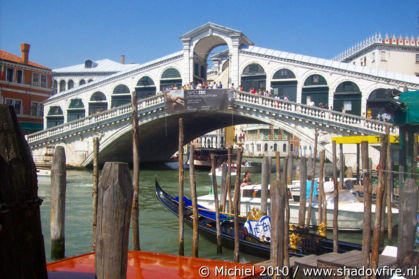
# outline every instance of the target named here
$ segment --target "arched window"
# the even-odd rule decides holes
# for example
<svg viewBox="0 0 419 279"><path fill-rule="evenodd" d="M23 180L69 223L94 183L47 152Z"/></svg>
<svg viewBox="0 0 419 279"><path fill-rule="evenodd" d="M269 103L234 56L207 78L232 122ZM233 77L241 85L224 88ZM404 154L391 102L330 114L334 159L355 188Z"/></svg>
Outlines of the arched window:
<svg viewBox="0 0 419 279"><path fill-rule="evenodd" d="M283 152L287 152L287 144L283 144Z"/></svg>
<svg viewBox="0 0 419 279"><path fill-rule="evenodd" d="M64 123L64 117L63 112L60 106L51 106L46 117L47 119L47 128L50 128L55 126L60 125Z"/></svg>
<svg viewBox="0 0 419 279"><path fill-rule="evenodd" d="M241 78L241 84L243 87L244 92L245 91L249 91L252 87L256 90L260 90L258 89L265 90L266 88L266 74L263 68L263 67L256 63L254 63L245 67L245 68L242 73Z"/></svg>
<svg viewBox="0 0 419 279"><path fill-rule="evenodd" d="M309 104L311 100L317 106L321 105L324 107L328 107L329 88L326 81L324 77L318 74L309 76L305 81L302 91L302 104Z"/></svg>
<svg viewBox="0 0 419 279"><path fill-rule="evenodd" d="M275 143L273 147L273 148L276 153L278 146L277 148L277 143Z"/></svg>
<svg viewBox="0 0 419 279"><path fill-rule="evenodd" d="M74 81L70 79L68 82L68 86L67 84L68 88L68 89L72 89L74 86Z"/></svg>
<svg viewBox="0 0 419 279"><path fill-rule="evenodd" d="M53 84L54 94L56 94L58 89L58 84L57 80L54 80Z"/></svg>
<svg viewBox="0 0 419 279"><path fill-rule="evenodd" d="M66 85L66 83L63 79L62 81L61 79L60 84L59 90L60 92L65 91Z"/></svg>
<svg viewBox="0 0 419 279"><path fill-rule="evenodd" d="M88 59L86 60L85 61L85 68L92 68L98 65L91 60L92 59Z"/></svg>
<svg viewBox="0 0 419 279"><path fill-rule="evenodd" d="M160 90L163 91L172 88L176 88L180 89L182 86L182 81L181 76L178 70L174 68L167 68L163 73L161 77L160 84Z"/></svg>
<svg viewBox="0 0 419 279"><path fill-rule="evenodd" d="M129 88L125 85L123 84L119 84L114 88L113 93L111 99L112 107L116 107L127 104L131 102L131 96Z"/></svg>
<svg viewBox="0 0 419 279"><path fill-rule="evenodd" d="M291 101L296 102L297 98L297 82L295 74L291 71L287 69L279 69L273 76L273 78L271 82L271 87L273 91L274 96L279 96L279 98L284 99L286 96L290 102Z"/></svg>
<svg viewBox="0 0 419 279"><path fill-rule="evenodd" d="M267 152L268 150L268 145L266 142L264 145L264 151Z"/></svg>
<svg viewBox="0 0 419 279"><path fill-rule="evenodd" d="M79 84L80 86L85 84L87 82L83 79L82 78L79 82Z"/></svg>
<svg viewBox="0 0 419 279"><path fill-rule="evenodd" d="M69 106L67 110L67 122L71 122L71 121L79 119L85 117L85 110L84 105L82 99L78 98L73 98L75 99L71 99L70 102Z"/></svg>
<svg viewBox="0 0 419 279"><path fill-rule="evenodd" d="M367 100L367 110L366 114L367 118L377 119L380 118L382 114L386 113L390 115L393 120L394 118L394 112L386 106L394 97L399 95L402 93L398 90L394 89L388 89L380 88L371 92Z"/></svg>
<svg viewBox="0 0 419 279"><path fill-rule="evenodd" d="M93 79L89 79L88 82L88 83L93 82Z"/></svg>
<svg viewBox="0 0 419 279"><path fill-rule="evenodd" d="M99 91L96 91L91 97L89 103L89 115L90 115L107 110L107 103L105 94Z"/></svg>
<svg viewBox="0 0 419 279"><path fill-rule="evenodd" d="M354 83L349 81L346 81L339 84L334 95L333 106L333 110L340 111L356 115L361 115L361 99L362 95L360 91L358 86Z"/></svg>
<svg viewBox="0 0 419 279"><path fill-rule="evenodd" d="M135 89L137 94L137 99L141 99L156 95L156 87L154 81L150 77L146 76L143 76L137 83L137 85Z"/></svg>

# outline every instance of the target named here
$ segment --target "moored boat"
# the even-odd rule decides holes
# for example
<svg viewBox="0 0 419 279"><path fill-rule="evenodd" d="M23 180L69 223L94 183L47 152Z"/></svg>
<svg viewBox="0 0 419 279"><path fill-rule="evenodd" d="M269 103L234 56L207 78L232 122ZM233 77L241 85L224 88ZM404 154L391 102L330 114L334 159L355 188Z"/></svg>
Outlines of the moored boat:
<svg viewBox="0 0 419 279"><path fill-rule="evenodd" d="M219 278L215 269L222 267L227 270L236 268L240 270L249 270L250 275L241 274L237 271L237 275L232 278L255 278L263 271L260 267L252 265L200 258L196 258L173 255L152 252L136 251L128 251L127 279L141 278L145 279L164 278L170 279L191 278ZM65 259L47 264L48 279L80 279L95 278L95 253L90 253ZM202 267L207 268L202 271Z"/></svg>

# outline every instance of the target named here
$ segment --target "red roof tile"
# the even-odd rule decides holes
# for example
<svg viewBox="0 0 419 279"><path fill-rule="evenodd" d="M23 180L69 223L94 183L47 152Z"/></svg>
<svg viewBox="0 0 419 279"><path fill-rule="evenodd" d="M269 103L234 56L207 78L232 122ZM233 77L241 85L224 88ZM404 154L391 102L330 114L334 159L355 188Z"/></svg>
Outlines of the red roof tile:
<svg viewBox="0 0 419 279"><path fill-rule="evenodd" d="M10 53L3 50L0 50L0 59L1 59L17 63L23 64L23 59L20 57ZM30 66L48 70L52 70L51 69L45 66L29 61L28 64Z"/></svg>

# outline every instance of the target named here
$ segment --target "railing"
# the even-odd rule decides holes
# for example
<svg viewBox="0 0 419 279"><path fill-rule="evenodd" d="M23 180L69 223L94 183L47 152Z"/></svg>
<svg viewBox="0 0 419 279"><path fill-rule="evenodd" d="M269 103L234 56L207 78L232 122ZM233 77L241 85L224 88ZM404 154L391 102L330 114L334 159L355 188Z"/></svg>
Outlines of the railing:
<svg viewBox="0 0 419 279"><path fill-rule="evenodd" d="M44 130L31 134L27 135L26 138L29 144L42 140L47 139L53 136L84 127L94 124L99 124L115 118L121 116L127 115L132 113L132 108L130 103L126 105L120 106L109 110L66 123ZM164 95L157 95L146 99L139 100L138 105L138 111L141 112L141 110L157 105L164 103Z"/></svg>
<svg viewBox="0 0 419 279"><path fill-rule="evenodd" d="M327 121L333 125L333 123L338 123L344 126L350 126L353 128L361 128L376 133L384 133L386 127L390 127L390 132L396 132L396 128L390 123L383 122L358 116L321 108L283 100L275 98L257 95L244 92L236 92L235 97L236 101L261 106L279 111L286 112L299 118L308 119L315 119Z"/></svg>
<svg viewBox="0 0 419 279"><path fill-rule="evenodd" d="M258 106L275 110L282 113L286 113L291 116L301 119L316 120L320 123L326 121L332 125L340 124L341 127L347 127L352 130L357 129L361 129L369 131L373 133L384 133L387 126L390 128L390 132L394 133L396 129L392 124L375 120L329 110L297 103L269 97L252 94L245 92L235 91L234 96L235 102L239 102ZM33 144L47 140L52 137L82 128L100 124L119 117L127 116L132 113L132 108L130 103L122 106L67 123L34 133L26 136L28 143ZM139 100L138 105L139 114L143 110L154 106L164 104L164 95L160 94L149 98Z"/></svg>

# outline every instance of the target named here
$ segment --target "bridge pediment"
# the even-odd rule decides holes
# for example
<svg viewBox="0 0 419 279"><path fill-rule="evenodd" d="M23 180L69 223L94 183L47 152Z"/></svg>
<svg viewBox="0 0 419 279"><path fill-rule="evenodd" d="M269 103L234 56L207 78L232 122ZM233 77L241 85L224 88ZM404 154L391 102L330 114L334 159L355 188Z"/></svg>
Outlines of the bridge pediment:
<svg viewBox="0 0 419 279"><path fill-rule="evenodd" d="M239 31L226 27L209 22L188 32L181 36L180 38L182 41L186 41L191 40L189 41L199 40L204 37L209 36L218 35L222 35L223 37L234 38L239 38L240 44L249 45L255 44L245 35L240 31Z"/></svg>

